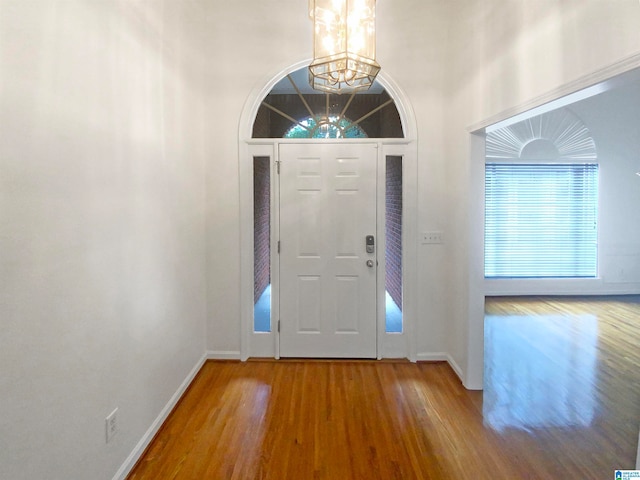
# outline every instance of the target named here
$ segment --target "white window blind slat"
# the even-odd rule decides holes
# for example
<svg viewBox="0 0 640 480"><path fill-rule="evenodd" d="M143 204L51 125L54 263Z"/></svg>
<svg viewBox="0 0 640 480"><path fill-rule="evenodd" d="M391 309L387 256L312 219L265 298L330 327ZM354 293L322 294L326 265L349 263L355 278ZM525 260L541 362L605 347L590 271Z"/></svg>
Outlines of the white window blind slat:
<svg viewBox="0 0 640 480"><path fill-rule="evenodd" d="M485 278L574 278L595 277L597 273L597 222L598 164L519 164L487 163L485 169Z"/></svg>

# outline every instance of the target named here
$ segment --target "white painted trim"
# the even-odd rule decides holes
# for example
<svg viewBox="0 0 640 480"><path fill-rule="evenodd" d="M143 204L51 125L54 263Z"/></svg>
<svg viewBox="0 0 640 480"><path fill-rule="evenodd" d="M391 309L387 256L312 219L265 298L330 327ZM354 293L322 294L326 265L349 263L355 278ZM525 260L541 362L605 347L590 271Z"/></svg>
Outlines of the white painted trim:
<svg viewBox="0 0 640 480"><path fill-rule="evenodd" d="M275 331L269 332L251 332L250 337L250 357L257 358L255 357L264 358L276 358L275 344L277 335ZM272 329L274 331L277 327L277 320L273 320L278 318L272 307ZM272 303L278 299L274 297ZM272 292L273 290L273 280L272 282Z"/></svg>
<svg viewBox="0 0 640 480"><path fill-rule="evenodd" d="M206 360L241 360L241 355L240 351L218 351L208 350L206 353Z"/></svg>
<svg viewBox="0 0 640 480"><path fill-rule="evenodd" d="M280 336L278 331L280 319L280 269L273 266L278 265L279 268L280 254L277 249L271 248L271 254L270 265L271 283L272 321L273 341L272 345L275 359L280 359ZM277 245L280 240L280 234L279 230L280 222L280 180L277 165L280 165L280 152L279 143L275 142L272 145L273 152L271 172L271 245ZM255 356L260 353L252 349L252 354Z"/></svg>
<svg viewBox="0 0 640 480"><path fill-rule="evenodd" d="M418 145L416 139L411 145L407 145L402 153L403 159L403 192L402 225L403 231L402 235L403 301L403 332L407 341L407 358L412 362L417 362L417 327L419 315L418 310L419 299L418 280L418 226L419 222L418 209ZM391 155L395 153L396 149L390 146L384 155Z"/></svg>
<svg viewBox="0 0 640 480"><path fill-rule="evenodd" d="M485 296L511 296L534 295L579 295L583 296L598 295L640 295L640 283L607 283L601 277L592 279L484 279Z"/></svg>
<svg viewBox="0 0 640 480"><path fill-rule="evenodd" d="M462 369L452 357L448 354L447 355L447 361L461 381L464 387L470 390L481 390L481 388L470 388L465 380L465 378L464 373Z"/></svg>
<svg viewBox="0 0 640 480"><path fill-rule="evenodd" d="M130 454L114 476L112 480L125 480L142 455L161 427L175 407L202 367L207 359L206 353L198 361L165 406Z"/></svg>
<svg viewBox="0 0 640 480"><path fill-rule="evenodd" d="M417 362L447 362L453 370L456 375L457 375L461 382L467 389L473 390L476 388L470 388L466 385L463 372L462 370L455 360L448 353L444 352L424 352L416 354Z"/></svg>
<svg viewBox="0 0 640 480"><path fill-rule="evenodd" d="M386 334L382 328L383 335L382 356L386 357L390 356L397 357L398 347L402 346L402 356L413 362L417 361L416 335L418 295L417 284L418 273L417 260L418 256L417 247L418 235L417 230L418 220L417 177L418 179L417 141L405 145L389 144L385 142L382 146L382 155L383 163L387 156L402 156L403 174L402 242L403 302L402 310L403 318L403 334L399 337L395 334ZM382 300L384 304L384 286ZM401 338L401 343L396 340Z"/></svg>
<svg viewBox="0 0 640 480"><path fill-rule="evenodd" d="M242 254L242 252L254 252L253 225L253 166L249 159L256 155L255 151L265 146L255 146L251 148L244 142L240 142L238 167L240 196L239 203L240 249L240 287L239 291L240 311L240 344L241 360L246 361L250 355L251 334L253 330L254 300L254 273L253 254Z"/></svg>
<svg viewBox="0 0 640 480"><path fill-rule="evenodd" d="M260 155L271 159L272 209L273 213L273 187L274 181L273 162L275 158L274 146L273 142L249 145L245 142L240 141L238 166L240 199L240 252L251 252L251 254L240 254L240 270L241 274L240 287L240 314L241 318L240 359L245 362L251 355L251 347L253 335L254 295L254 262L253 213L253 162L249 160ZM278 318L273 315L278 313L272 310L272 318ZM272 291L272 296L277 295L277 291ZM273 241L273 228L272 230L272 243ZM273 261L273 248L272 250L272 263ZM273 215L271 221L275 221Z"/></svg>
<svg viewBox="0 0 640 480"><path fill-rule="evenodd" d="M386 216L386 159L383 144L379 143L376 147L377 176L376 181L376 251L376 348L377 355L376 357L379 361L384 357L386 324L385 286L386 274L386 263L385 259L386 245L386 230L385 226Z"/></svg>
<svg viewBox="0 0 640 480"><path fill-rule="evenodd" d="M484 381L484 302L485 298L484 269L485 181L485 134L470 134L469 139L470 163L469 167L468 194L467 203L469 211L468 221L469 235L467 239L468 256L467 283L467 328L465 337L466 357L462 362L465 368L460 375L466 388L474 390L482 390Z"/></svg>
<svg viewBox="0 0 640 480"><path fill-rule="evenodd" d="M382 353L382 359L393 359L404 358L409 359L408 348L408 342L406 333L387 333L383 326ZM386 305L383 298L381 309L382 308L383 317L386 317L386 315ZM386 324L386 318L385 319Z"/></svg>
<svg viewBox="0 0 640 480"><path fill-rule="evenodd" d="M521 104L508 109L481 121L467 128L471 132L478 132L501 122L508 121L514 123L523 119L573 103L579 99L573 96L579 94L582 99L612 89L620 84L614 77L624 74L640 67L640 53L636 53L563 85ZM540 107L541 111L531 111ZM562 105L555 102L562 101Z"/></svg>
<svg viewBox="0 0 640 480"><path fill-rule="evenodd" d="M449 355L444 352L422 352L416 354L416 362L436 362L449 361Z"/></svg>
<svg viewBox="0 0 640 480"><path fill-rule="evenodd" d="M410 101L407 95L394 80L387 76L384 70L380 72L377 78L379 82L385 89L394 102L399 114L403 128L404 135L404 139L391 139L385 139L385 144L399 143L403 140L407 143L417 140L418 136L416 118Z"/></svg>
<svg viewBox="0 0 640 480"><path fill-rule="evenodd" d="M309 65L313 59L308 58L298 62L286 68L265 77L250 93L246 101L241 114L239 125L239 140L241 144L251 143L257 139L252 139L253 124L260 106L263 100L277 83L288 74L294 71ZM258 139L263 144L271 144L270 139Z"/></svg>
<svg viewBox="0 0 640 480"><path fill-rule="evenodd" d="M412 142L403 138L351 138L342 138L338 140L334 139L327 140L330 142L339 142L340 145L349 144L364 144L362 143L375 144L379 143L386 145L406 145ZM270 138L268 139L256 139L245 142L251 147L258 145L265 145L265 140L270 141L269 145L276 143L277 145L288 144L316 144L319 142L328 142L324 139L310 138Z"/></svg>

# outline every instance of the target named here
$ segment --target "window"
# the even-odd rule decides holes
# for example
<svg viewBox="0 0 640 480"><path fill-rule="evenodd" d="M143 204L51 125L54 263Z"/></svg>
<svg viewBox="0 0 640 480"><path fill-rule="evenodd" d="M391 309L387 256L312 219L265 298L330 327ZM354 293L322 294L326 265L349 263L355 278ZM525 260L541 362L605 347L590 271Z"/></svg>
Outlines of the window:
<svg viewBox="0 0 640 480"><path fill-rule="evenodd" d="M308 67L303 67L287 75L275 84L258 109L253 127L252 138L308 138L317 139L326 138L333 139L356 138L404 138L403 126L395 103L388 93L376 79L369 90L340 95L317 91L309 86Z"/></svg>
<svg viewBox="0 0 640 480"><path fill-rule="evenodd" d="M402 333L403 329L402 306L403 287L402 278L402 225L403 203L403 156L386 156L385 212L385 233L386 237L385 262L385 277L386 333Z"/></svg>
<svg viewBox="0 0 640 480"><path fill-rule="evenodd" d="M597 273L597 216L598 164L517 164L487 163L485 169L485 278L574 278L595 277Z"/></svg>
<svg viewBox="0 0 640 480"><path fill-rule="evenodd" d="M254 235L254 332L271 332L271 246L270 242L271 232L271 200L270 157L257 157L253 158Z"/></svg>
<svg viewBox="0 0 640 480"><path fill-rule="evenodd" d="M332 116L325 118L319 116L315 118L310 117L294 125L285 133L284 138L367 138L367 135L361 127L345 117Z"/></svg>

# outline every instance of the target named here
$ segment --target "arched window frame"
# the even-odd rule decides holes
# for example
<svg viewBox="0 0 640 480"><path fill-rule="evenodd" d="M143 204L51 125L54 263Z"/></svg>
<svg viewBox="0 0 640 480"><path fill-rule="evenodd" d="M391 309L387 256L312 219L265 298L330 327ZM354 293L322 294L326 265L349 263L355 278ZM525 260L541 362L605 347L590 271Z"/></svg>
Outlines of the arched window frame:
<svg viewBox="0 0 640 480"><path fill-rule="evenodd" d="M401 114L394 100L384 87L377 82L367 92L357 91L349 95L340 95L312 90L308 84L306 68L301 68L282 77L265 96L255 116L251 137L255 139L262 138L308 138L312 139L329 138L333 139L364 138L406 138L406 133ZM294 137L290 136L292 128L300 132L309 132ZM354 135L349 130L358 131L358 136ZM325 128L325 134L318 133Z"/></svg>

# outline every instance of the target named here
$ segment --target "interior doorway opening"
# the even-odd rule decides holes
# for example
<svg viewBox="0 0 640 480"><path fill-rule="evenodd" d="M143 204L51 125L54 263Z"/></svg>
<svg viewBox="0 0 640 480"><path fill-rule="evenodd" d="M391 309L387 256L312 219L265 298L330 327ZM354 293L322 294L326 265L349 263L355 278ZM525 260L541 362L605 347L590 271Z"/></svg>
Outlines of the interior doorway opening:
<svg viewBox="0 0 640 480"><path fill-rule="evenodd" d="M470 196L477 199L470 215L470 230L475 233L471 248L471 271L485 272L485 201L487 152L500 156L495 150L495 144L489 148L488 134L501 130L512 140L522 141L522 137L513 134L514 127L536 117L545 115L558 110L568 110L577 115L596 139L598 155L604 160L598 163L601 173L598 183L599 198L598 203L600 226L597 236L597 260L598 276L585 278L505 279L489 279L477 274L470 279L469 332L470 343L466 379L464 383L469 389L483 389L484 359L486 344L492 340L484 335L487 297L564 296L594 296L638 294L640 281L629 277L628 266L635 264L631 258L638 256L637 250L626 249L631 236L628 230L623 235L613 230L616 225L624 229L638 223L626 218L618 222L610 222L608 210L615 219L623 211L625 216L632 214L628 206L639 202L621 196L637 194L637 155L624 153L629 149L633 152L633 140L637 138L636 132L628 133L630 129L637 128L637 122L629 122L621 112L629 110L637 113L633 106L637 98L640 70L637 57L632 62L627 59L561 86L545 95L545 102L539 99L538 106L531 109L531 102L510 108L504 115L504 119L495 123L495 118L476 128L470 137L472 190ZM516 147L510 155L530 154L534 148L540 154L542 145L534 137L532 144L520 152ZM581 135L570 135L575 145L585 145L584 139L574 141ZM515 162L528 163L529 159L514 158ZM573 133L583 134L582 127ZM580 157L575 163L585 163Z"/></svg>

